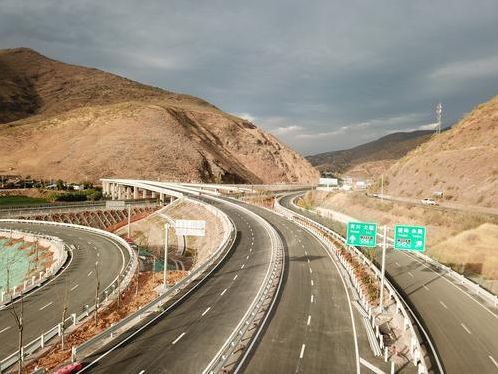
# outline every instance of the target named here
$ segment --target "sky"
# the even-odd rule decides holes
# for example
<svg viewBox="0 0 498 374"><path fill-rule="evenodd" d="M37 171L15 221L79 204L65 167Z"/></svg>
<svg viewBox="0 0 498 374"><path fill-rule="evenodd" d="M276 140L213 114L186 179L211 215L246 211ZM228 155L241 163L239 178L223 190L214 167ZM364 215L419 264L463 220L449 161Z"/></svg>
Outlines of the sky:
<svg viewBox="0 0 498 374"><path fill-rule="evenodd" d="M430 128L435 121L435 107L440 100L443 105L443 126L451 125L477 105L498 94L498 1L494 0L375 0L246 1L236 0L170 0L112 1L0 0L0 48L30 47L49 57L70 63L94 67L162 88L201 97L225 111L250 120L304 155L348 148L394 132Z"/></svg>

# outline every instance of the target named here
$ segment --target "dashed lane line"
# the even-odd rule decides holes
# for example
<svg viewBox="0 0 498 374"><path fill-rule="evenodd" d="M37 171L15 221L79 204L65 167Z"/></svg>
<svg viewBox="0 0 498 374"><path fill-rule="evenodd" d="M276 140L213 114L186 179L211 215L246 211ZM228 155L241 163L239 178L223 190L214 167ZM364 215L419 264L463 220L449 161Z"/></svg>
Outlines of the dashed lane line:
<svg viewBox="0 0 498 374"><path fill-rule="evenodd" d="M238 278L238 274L234 276L233 280L236 280Z"/></svg>
<svg viewBox="0 0 498 374"><path fill-rule="evenodd" d="M176 344L186 333L184 332L178 336L172 343L172 345Z"/></svg>
<svg viewBox="0 0 498 374"><path fill-rule="evenodd" d="M312 279L311 281L311 285L313 288L314 284L314 281Z"/></svg>
<svg viewBox="0 0 498 374"><path fill-rule="evenodd" d="M302 344L302 345L299 358L302 359L304 357L305 345L306 344Z"/></svg>
<svg viewBox="0 0 498 374"><path fill-rule="evenodd" d="M409 276L410 275L413 279L414 275L410 272L407 272Z"/></svg>
<svg viewBox="0 0 498 374"><path fill-rule="evenodd" d="M444 302L440 301L440 303L445 309L449 309L448 308Z"/></svg>
<svg viewBox="0 0 498 374"><path fill-rule="evenodd" d="M204 316L211 308L212 307L208 307L201 315L202 316Z"/></svg>
<svg viewBox="0 0 498 374"><path fill-rule="evenodd" d="M469 334L472 334L470 330L467 328L465 324L461 323L462 328Z"/></svg>
<svg viewBox="0 0 498 374"><path fill-rule="evenodd" d="M496 361L495 360L491 355L488 356L489 358L496 367L498 368L498 362Z"/></svg>
<svg viewBox="0 0 498 374"><path fill-rule="evenodd" d="M79 287L79 284L77 284L71 288L70 291L74 291L75 289Z"/></svg>
<svg viewBox="0 0 498 374"><path fill-rule="evenodd" d="M52 300L51 302L50 302L44 306L39 309L40 311L43 310L53 304Z"/></svg>
<svg viewBox="0 0 498 374"><path fill-rule="evenodd" d="M241 267L242 270L245 266L245 264L242 264Z"/></svg>
<svg viewBox="0 0 498 374"><path fill-rule="evenodd" d="M88 277L92 275L93 271L91 271L88 273Z"/></svg>
<svg viewBox="0 0 498 374"><path fill-rule="evenodd" d="M308 315L307 324L307 326L309 326L311 321L311 315Z"/></svg>
<svg viewBox="0 0 498 374"><path fill-rule="evenodd" d="M312 293L311 298L311 303L314 303L314 296Z"/></svg>
<svg viewBox="0 0 498 374"><path fill-rule="evenodd" d="M9 326L5 328L1 330L0 329L0 334L10 329L12 327Z"/></svg>
<svg viewBox="0 0 498 374"><path fill-rule="evenodd" d="M430 290L426 285L422 285L424 286L422 287L428 291L430 291Z"/></svg>
<svg viewBox="0 0 498 374"><path fill-rule="evenodd" d="M224 289L220 294L220 296L222 296L226 293L227 289Z"/></svg>

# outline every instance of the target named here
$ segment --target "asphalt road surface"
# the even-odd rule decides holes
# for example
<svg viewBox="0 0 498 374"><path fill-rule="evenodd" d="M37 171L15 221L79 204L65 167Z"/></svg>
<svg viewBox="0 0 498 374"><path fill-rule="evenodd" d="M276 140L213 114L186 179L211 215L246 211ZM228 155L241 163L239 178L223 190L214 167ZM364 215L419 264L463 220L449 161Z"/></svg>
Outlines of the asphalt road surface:
<svg viewBox="0 0 498 374"><path fill-rule="evenodd" d="M66 299L68 304L67 317L73 313L80 314L85 310L84 306L94 304L96 286L95 263L98 259L99 278L102 290L112 283L127 262L129 257L128 251L118 243L106 237L73 228L48 225L36 225L24 223L7 223L1 222L0 227L6 229L10 228L43 233L61 238L68 245L73 244L77 249L63 271L55 278L29 293L24 298L24 344L28 343L61 322L64 302ZM11 313L13 307L20 310L20 302L17 301L12 305L0 310L0 357L3 358L17 350L18 340L18 333L14 318Z"/></svg>
<svg viewBox="0 0 498 374"><path fill-rule="evenodd" d="M260 208L249 207L273 224L282 236L287 253L287 259L285 279L279 303L244 372L253 373L356 373L359 367L359 358L361 357L377 367L388 370L382 359L373 357L366 333L357 310L350 305L350 297L336 267L323 246L316 238L293 222Z"/></svg>
<svg viewBox="0 0 498 374"><path fill-rule="evenodd" d="M201 373L225 342L248 309L261 286L270 263L271 253L271 243L270 238L263 225L251 215L237 208L221 203L214 203L233 220L238 233L238 237L232 250L225 262L194 292L152 325L121 345L116 347L115 343L110 344L95 355L84 360L88 364L103 354L107 355L84 371L106 373L112 372L131 373Z"/></svg>
<svg viewBox="0 0 498 374"><path fill-rule="evenodd" d="M479 374L498 373L498 309L484 305L481 300L477 299L457 286L439 270L424 263L414 256L402 251L388 250L386 256L386 272L391 279L404 294L406 299L416 311L427 328L441 360L445 373ZM284 206L319 222L326 224L326 220L313 213L296 210L290 203L290 198L285 198L281 200Z"/></svg>

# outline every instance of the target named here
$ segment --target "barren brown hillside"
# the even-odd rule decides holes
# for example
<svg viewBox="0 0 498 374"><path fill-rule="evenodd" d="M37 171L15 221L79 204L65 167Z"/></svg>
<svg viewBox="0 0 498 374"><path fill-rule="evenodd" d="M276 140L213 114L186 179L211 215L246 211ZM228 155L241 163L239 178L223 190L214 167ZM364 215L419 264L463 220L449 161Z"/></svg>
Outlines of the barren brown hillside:
<svg viewBox="0 0 498 374"><path fill-rule="evenodd" d="M217 181L258 183L309 182L317 179L318 174L306 160L273 137L246 121L223 112L203 100L186 95L178 94L143 85L118 76L93 69L70 65L49 59L29 49L0 50L0 173L50 177L76 181L87 179L96 180L101 177L116 177L162 179L184 181Z"/></svg>
<svg viewBox="0 0 498 374"><path fill-rule="evenodd" d="M451 129L433 138L405 156L389 169L387 174L388 188L388 193L394 195L416 197L429 196L436 191L443 191L447 200L461 203L489 207L498 207L498 95L488 102L480 105L476 108Z"/></svg>

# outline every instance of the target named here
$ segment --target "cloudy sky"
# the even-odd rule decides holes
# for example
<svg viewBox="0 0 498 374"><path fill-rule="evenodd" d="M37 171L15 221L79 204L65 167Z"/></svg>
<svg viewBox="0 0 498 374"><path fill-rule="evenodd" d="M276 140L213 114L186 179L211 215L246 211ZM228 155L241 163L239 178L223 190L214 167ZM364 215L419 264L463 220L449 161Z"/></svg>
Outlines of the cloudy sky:
<svg viewBox="0 0 498 374"><path fill-rule="evenodd" d="M305 155L351 147L395 131L422 128L435 122L434 107L440 100L444 107L444 124L449 125L477 105L498 93L498 1L494 0L374 0L249 1L235 0L172 0L110 1L0 0L0 48L31 47L50 57L71 63L95 67L163 88L202 97L225 111L250 119Z"/></svg>

